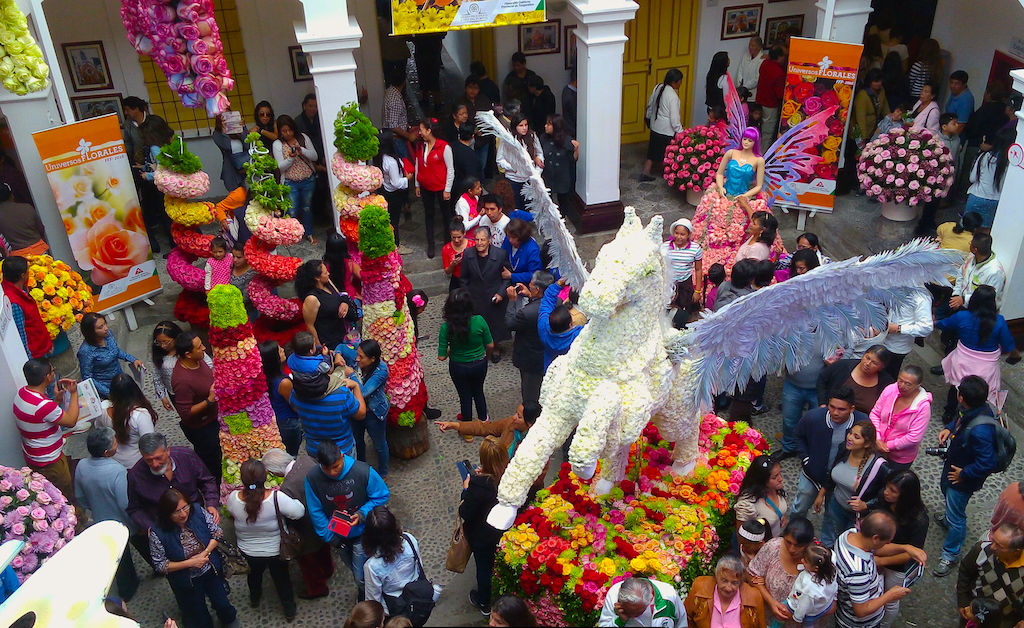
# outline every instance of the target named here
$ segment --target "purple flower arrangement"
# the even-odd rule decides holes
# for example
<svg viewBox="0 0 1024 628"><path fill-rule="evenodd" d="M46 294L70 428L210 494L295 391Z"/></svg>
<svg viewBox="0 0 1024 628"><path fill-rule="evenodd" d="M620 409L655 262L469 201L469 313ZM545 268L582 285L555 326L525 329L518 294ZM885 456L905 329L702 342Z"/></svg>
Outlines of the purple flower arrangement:
<svg viewBox="0 0 1024 628"><path fill-rule="evenodd" d="M0 524L3 528L3 541L22 540L26 544L11 563L22 583L44 562L73 538L77 519L72 506L62 493L50 482L41 475L26 468L18 469L0 466Z"/></svg>
<svg viewBox="0 0 1024 628"><path fill-rule="evenodd" d="M857 169L860 185L867 195L883 202L906 203L911 206L941 198L948 194L954 178L953 159L948 148L937 136L927 129L912 129L896 127L866 145L861 155Z"/></svg>

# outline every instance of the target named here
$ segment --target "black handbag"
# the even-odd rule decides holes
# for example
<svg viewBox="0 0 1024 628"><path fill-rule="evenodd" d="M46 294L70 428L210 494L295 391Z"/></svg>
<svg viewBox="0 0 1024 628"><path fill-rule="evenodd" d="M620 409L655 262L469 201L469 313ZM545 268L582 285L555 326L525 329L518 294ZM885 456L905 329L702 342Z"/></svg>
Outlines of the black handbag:
<svg viewBox="0 0 1024 628"><path fill-rule="evenodd" d="M290 561L300 556L301 540L299 534L289 528L286 523L280 512L278 504L278 491L274 490L273 499L277 521L279 527L280 539L279 557L286 561Z"/></svg>
<svg viewBox="0 0 1024 628"><path fill-rule="evenodd" d="M416 548L409 536L402 534L414 552L417 568L418 578L406 584L400 596L384 596L389 618L401 615L409 619L414 627L423 627L430 616L435 605L433 585L426 577Z"/></svg>

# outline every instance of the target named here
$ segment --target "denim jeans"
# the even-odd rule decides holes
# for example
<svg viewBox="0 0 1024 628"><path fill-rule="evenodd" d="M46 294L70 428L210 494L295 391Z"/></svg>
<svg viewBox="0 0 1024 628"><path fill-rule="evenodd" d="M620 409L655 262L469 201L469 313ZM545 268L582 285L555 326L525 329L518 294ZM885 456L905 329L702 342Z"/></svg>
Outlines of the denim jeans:
<svg viewBox="0 0 1024 628"><path fill-rule="evenodd" d="M386 419L381 419L368 409L363 420L351 420L350 424L355 442L358 461L366 462L366 449L364 433L368 433L378 455L378 465L377 472L383 478L389 474L389 450L386 435Z"/></svg>
<svg viewBox="0 0 1024 628"><path fill-rule="evenodd" d="M788 517L790 520L796 516L801 516L806 517L812 506L818 494L818 489L812 481L807 477L805 473L801 472L799 478L797 490L792 502Z"/></svg>
<svg viewBox="0 0 1024 628"><path fill-rule="evenodd" d="M783 437L782 442L784 452L796 451L795 430L799 421L806 409L814 409L818 407L817 392L815 388L800 388L785 380L783 388L781 401L782 405L783 424L782 429Z"/></svg>
<svg viewBox="0 0 1024 628"><path fill-rule="evenodd" d="M855 527L856 523L856 512L840 506L833 494L828 501L828 506L822 521L821 532L821 544L831 549L834 545L837 537L847 530Z"/></svg>
<svg viewBox="0 0 1024 628"><path fill-rule="evenodd" d="M365 601L365 589L364 568L367 558L361 540L361 536L359 537L344 539L342 543L337 547L338 554L343 563L351 570L357 589L357 602Z"/></svg>
<svg viewBox="0 0 1024 628"><path fill-rule="evenodd" d="M956 560L959 556L967 534L966 507L974 492L963 492L950 488L944 483L942 487L945 497L945 519L948 529L942 549L942 558L952 562Z"/></svg>
<svg viewBox="0 0 1024 628"><path fill-rule="evenodd" d="M508 179L513 190L516 208L521 211L528 211L525 197L522 192L525 184Z"/></svg>
<svg viewBox="0 0 1024 628"><path fill-rule="evenodd" d="M190 587L181 587L171 586L172 590L183 616L183 624L188 628L214 628L214 623L207 607L206 598L208 597L222 625L227 626L233 623L237 616L236 610L229 601L226 586L224 579L210 568L205 574L193 579Z"/></svg>
<svg viewBox="0 0 1024 628"><path fill-rule="evenodd" d="M483 137L479 137L475 139L476 144L474 150L478 158L480 167L480 172L485 174L489 155L489 150L490 146L489 142L489 138Z"/></svg>
<svg viewBox="0 0 1024 628"><path fill-rule="evenodd" d="M484 393L484 385L488 368L488 360L484 358L476 361L465 363L449 360L449 371L460 400L461 421L472 421L472 410L475 401L478 419L486 420L488 415L486 401Z"/></svg>
<svg viewBox="0 0 1024 628"><path fill-rule="evenodd" d="M312 212L311 207L313 194L315 190L316 180L316 176L312 176L302 181L286 180L286 184L290 187L290 197L292 205L289 215L294 218L298 218L303 224L306 236L312 235Z"/></svg>
<svg viewBox="0 0 1024 628"><path fill-rule="evenodd" d="M491 590L493 574L493 570L497 546L490 543L470 543L476 566L477 590L478 594L477 599L482 604L489 605L491 601Z"/></svg>
<svg viewBox="0 0 1024 628"><path fill-rule="evenodd" d="M287 452L294 457L298 456L299 449L303 438L303 431L299 419L293 418L294 419L277 420L279 431L284 445Z"/></svg>

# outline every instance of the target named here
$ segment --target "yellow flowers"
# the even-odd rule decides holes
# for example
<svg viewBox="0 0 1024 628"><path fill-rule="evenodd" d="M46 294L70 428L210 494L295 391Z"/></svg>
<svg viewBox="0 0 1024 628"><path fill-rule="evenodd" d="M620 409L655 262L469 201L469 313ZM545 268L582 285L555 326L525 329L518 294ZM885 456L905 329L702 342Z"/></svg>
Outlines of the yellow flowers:
<svg viewBox="0 0 1024 628"><path fill-rule="evenodd" d="M425 3L420 0L392 0L392 13L395 35L402 35L464 29L485 26L543 22L545 18L545 10L508 13L502 13L495 16L493 23L456 26L451 26L459 8L456 3L449 0L437 0L434 5L424 8Z"/></svg>
<svg viewBox="0 0 1024 628"><path fill-rule="evenodd" d="M35 300L39 307L40 314L53 339L62 331L66 331L87 312L91 311L93 295L91 289L82 279L81 275L65 263L54 259L50 255L28 256L29 270L26 286L29 295Z"/></svg>
<svg viewBox="0 0 1024 628"><path fill-rule="evenodd" d="M213 204L206 202L196 201L165 195L165 210L172 221L187 227L203 225L214 221L214 215Z"/></svg>

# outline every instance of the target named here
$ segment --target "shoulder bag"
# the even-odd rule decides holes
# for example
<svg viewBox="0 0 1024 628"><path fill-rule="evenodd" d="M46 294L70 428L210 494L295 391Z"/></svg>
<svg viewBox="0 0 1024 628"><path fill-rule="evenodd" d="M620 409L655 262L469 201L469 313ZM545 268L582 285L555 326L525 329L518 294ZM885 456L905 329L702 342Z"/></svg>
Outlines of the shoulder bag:
<svg viewBox="0 0 1024 628"><path fill-rule="evenodd" d="M460 515L457 514L451 540L446 559L446 570L458 573L463 573L467 566L472 553L472 549L469 545L464 533L464 523Z"/></svg>
<svg viewBox="0 0 1024 628"><path fill-rule="evenodd" d="M301 539L298 533L290 529L285 522L285 518L281 515L278 504L278 489L273 492L273 499L276 517L279 528L280 542L279 557L284 560L289 561L299 557L301 553L300 549L301 545Z"/></svg>
<svg viewBox="0 0 1024 628"><path fill-rule="evenodd" d="M418 577L405 585L399 597L384 595L389 617L402 615L409 619L414 627L422 627L429 618L435 605L433 584L426 578L416 547L411 539L407 534L402 534L414 553Z"/></svg>

